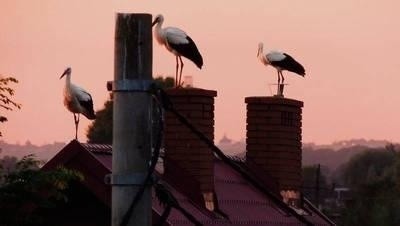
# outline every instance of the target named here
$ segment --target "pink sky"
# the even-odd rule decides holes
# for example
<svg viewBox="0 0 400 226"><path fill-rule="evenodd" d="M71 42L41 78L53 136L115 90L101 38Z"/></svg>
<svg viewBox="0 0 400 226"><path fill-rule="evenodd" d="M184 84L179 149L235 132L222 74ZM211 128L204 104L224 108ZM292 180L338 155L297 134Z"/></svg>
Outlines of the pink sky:
<svg viewBox="0 0 400 226"><path fill-rule="evenodd" d="M303 142L329 143L336 140L353 138L384 139L399 143L400 113L398 88L400 81L400 64L397 55L400 49L400 15L397 10L400 6L400 2L393 0L347 0L325 1L318 0L296 1L291 0L269 1L262 0L244 1L222 1L206 0L200 1L158 0L147 1L49 0L34 1L16 0L1 0L0 5L0 74L15 76L21 82L16 87L15 99L24 106L20 111L4 112L10 121L0 127L6 142L23 142L29 140L36 145L56 141L68 141L74 137L73 117L62 104L62 91L65 80L59 80L59 76L67 66L72 66L72 81L92 93L96 110L101 109L108 96L105 86L106 82L113 79L113 57L115 16L116 12L164 14L166 26L176 26L186 31L196 42L204 59L204 68L199 70L187 60L183 73L194 76L194 86L217 90L215 122L217 142L225 133L231 138L238 140L245 137L245 96L271 95L269 84L276 83L276 71L272 68L263 66L256 58L258 41L264 42L264 48L282 50L292 55L306 67L306 79L292 74L284 73L289 86L285 90L286 97L304 101L303 118ZM173 74L175 69L175 59L171 54L154 42L153 74ZM79 136L81 142L86 140L86 129L90 122L82 117Z"/></svg>

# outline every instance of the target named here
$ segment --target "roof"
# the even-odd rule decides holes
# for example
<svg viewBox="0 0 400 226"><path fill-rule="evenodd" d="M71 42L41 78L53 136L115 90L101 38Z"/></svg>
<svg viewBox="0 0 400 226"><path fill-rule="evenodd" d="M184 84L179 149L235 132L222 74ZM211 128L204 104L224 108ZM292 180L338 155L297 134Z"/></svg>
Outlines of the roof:
<svg viewBox="0 0 400 226"><path fill-rule="evenodd" d="M214 164L214 176L215 192L217 197L219 209L225 214L229 216L229 220L221 217L196 204L186 196L180 190L169 183L167 178L162 178L167 186L178 200L182 207L192 214L193 216L205 225L291 225L332 225L332 223L305 199L304 201L304 211L309 214L303 216L297 215L285 208L270 197L255 187L245 178L235 171L221 160L215 159ZM84 185L96 195L101 200L109 206L111 206L111 186L104 183L104 175L111 173L112 165L112 146L108 145L80 143L74 140L66 146L52 159L42 168L46 169L50 169L60 164L80 170L85 177ZM173 210L167 220L170 225L193 225L185 217L176 210ZM153 195L153 213L159 216L163 209ZM162 177L162 173L158 170L158 174Z"/></svg>

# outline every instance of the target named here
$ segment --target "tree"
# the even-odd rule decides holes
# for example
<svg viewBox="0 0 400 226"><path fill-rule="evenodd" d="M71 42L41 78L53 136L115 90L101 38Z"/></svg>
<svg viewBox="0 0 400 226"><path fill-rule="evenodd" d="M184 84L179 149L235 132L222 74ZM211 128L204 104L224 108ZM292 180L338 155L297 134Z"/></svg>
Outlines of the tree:
<svg viewBox="0 0 400 226"><path fill-rule="evenodd" d="M11 111L16 108L19 109L21 108L21 105L14 101L12 98L15 92L13 88L10 87L11 83L18 83L18 80L12 77L6 77L0 76L0 108L2 108L6 110ZM7 121L7 119L4 115L0 115L0 122L3 123ZM0 136L2 136L1 132L0 131Z"/></svg>
<svg viewBox="0 0 400 226"><path fill-rule="evenodd" d="M324 199L328 196L331 189L331 186L328 185L327 177L325 176L329 173L329 169L326 167L321 167L320 171L318 176L318 166L305 166L302 168L303 188L303 193L310 201L314 203L314 205L318 205L321 204ZM319 183L317 186L317 182ZM319 178L316 177L319 176Z"/></svg>
<svg viewBox="0 0 400 226"><path fill-rule="evenodd" d="M342 173L342 177L345 183L353 189L357 189L362 187L362 185L366 185L371 183L375 180L383 177L386 172L392 167L397 160L397 153L391 151L381 150L373 150L369 151L363 152L352 157L346 165Z"/></svg>
<svg viewBox="0 0 400 226"><path fill-rule="evenodd" d="M28 155L16 163L14 171L1 174L0 195L0 225L5 226L17 225L21 226L30 225L46 225L46 221L41 215L41 211L54 207L61 202L65 202L68 200L65 194L69 184L73 181L78 180L83 180L83 176L79 172L61 167L51 171L44 171L39 169L41 162L35 159L33 155Z"/></svg>
<svg viewBox="0 0 400 226"><path fill-rule="evenodd" d="M3 179L5 175L13 171L15 171L18 161L17 157L13 156L5 156L1 159L0 160L0 185L4 182Z"/></svg>
<svg viewBox="0 0 400 226"><path fill-rule="evenodd" d="M87 136L88 140L89 143L108 144L112 144L112 129L113 107L113 101L111 100L107 100L104 105L104 108L96 112L96 117L95 121L93 121L91 125L89 125Z"/></svg>
<svg viewBox="0 0 400 226"><path fill-rule="evenodd" d="M165 89L171 88L174 87L175 81L176 80L172 77L165 77L165 78L161 76L159 76L154 79L154 80L159 86Z"/></svg>
<svg viewBox="0 0 400 226"><path fill-rule="evenodd" d="M389 226L400 225L400 217L399 213L400 205L400 153L396 152L391 149L386 148L378 151L368 151L354 156L344 168L343 176L344 180L353 192L354 196L352 201L343 212L342 225L355 225L378 226L382 225Z"/></svg>
<svg viewBox="0 0 400 226"><path fill-rule="evenodd" d="M110 100L107 100L104 105L104 108L96 112L96 118L88 128L87 137L89 143L108 144L112 144L112 134L113 102L111 97ZM165 89L172 88L174 85L174 78L170 77L165 78L160 76L153 80L160 86Z"/></svg>

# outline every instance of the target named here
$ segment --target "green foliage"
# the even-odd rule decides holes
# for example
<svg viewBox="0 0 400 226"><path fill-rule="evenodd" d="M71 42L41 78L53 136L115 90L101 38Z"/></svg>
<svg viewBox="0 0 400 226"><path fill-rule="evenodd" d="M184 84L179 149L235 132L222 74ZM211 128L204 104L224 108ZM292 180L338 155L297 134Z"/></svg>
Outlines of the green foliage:
<svg viewBox="0 0 400 226"><path fill-rule="evenodd" d="M175 84L175 79L171 77L165 77L165 78L161 76L159 76L154 79L154 80L158 85L164 89L173 88Z"/></svg>
<svg viewBox="0 0 400 226"><path fill-rule="evenodd" d="M113 124L112 126L113 114L113 101L108 99L104 105L104 108L96 112L96 118L88 128L87 137L89 143L108 144L112 144L112 130ZM155 78L155 82L165 89L170 88L174 86L174 79L170 77L164 78L160 76Z"/></svg>
<svg viewBox="0 0 400 226"><path fill-rule="evenodd" d="M302 172L303 182L304 186L309 187L314 187L316 182L317 170L317 166L305 166L302 168ZM320 187L327 187L327 182L326 173L324 173L328 170L325 168L321 167L320 178L319 177Z"/></svg>
<svg viewBox="0 0 400 226"><path fill-rule="evenodd" d="M10 87L11 83L18 83L18 80L12 77L4 77L0 76L0 108L10 111L11 111L16 108L19 109L21 108L21 105L13 101L12 97L15 93L14 89ZM0 122L2 123L7 121L6 117L2 115L0 115ZM2 136L1 132L0 131L0 136Z"/></svg>
<svg viewBox="0 0 400 226"><path fill-rule="evenodd" d="M344 169L343 176L353 192L354 197L352 201L343 212L342 225L350 225L381 226L381 225L390 226L400 225L400 153L394 151L386 148L386 150L374 151L368 151L353 157Z"/></svg>
<svg viewBox="0 0 400 226"><path fill-rule="evenodd" d="M36 160L33 155L29 155L16 162L14 171L1 173L0 196L0 225L4 226L13 225L45 225L45 220L40 215L41 210L55 207L60 202L68 202L65 192L68 187L69 183L75 180L83 180L83 176L79 172L61 167L51 171L40 170L39 168L41 161Z"/></svg>
<svg viewBox="0 0 400 226"><path fill-rule="evenodd" d="M390 152L382 150L380 151L367 151L354 156L350 160L346 165L344 169L343 176L344 181L348 185L353 189L358 189L363 185L367 185L374 182L374 181L382 179L385 174L389 173L393 165L397 160L396 156L398 155L394 152Z"/></svg>
<svg viewBox="0 0 400 226"><path fill-rule="evenodd" d="M88 141L89 143L110 144L112 143L112 131L113 109L113 101L108 99L104 105L104 108L96 112L96 120L92 122L92 123L89 127L87 135Z"/></svg>
<svg viewBox="0 0 400 226"><path fill-rule="evenodd" d="M315 205L318 206L316 205L322 204L323 200L329 196L331 191L331 187L332 186L328 185L328 181L326 176L328 173L328 169L325 167L321 167L319 177L319 183L318 198L317 195L317 176L318 166L314 165L316 166L305 166L302 168L303 188L303 195L308 199Z"/></svg>
<svg viewBox="0 0 400 226"><path fill-rule="evenodd" d="M16 165L18 161L17 157L13 156L5 156L1 159L0 160L0 172L7 173L11 171L14 171L16 167ZM2 175L0 173L0 179Z"/></svg>

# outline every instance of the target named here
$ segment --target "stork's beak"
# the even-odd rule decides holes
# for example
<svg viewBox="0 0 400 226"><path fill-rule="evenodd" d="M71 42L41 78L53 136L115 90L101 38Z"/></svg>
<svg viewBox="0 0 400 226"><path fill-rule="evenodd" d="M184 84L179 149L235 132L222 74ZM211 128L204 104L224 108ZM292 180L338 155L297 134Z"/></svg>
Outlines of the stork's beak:
<svg viewBox="0 0 400 226"><path fill-rule="evenodd" d="M152 27L158 22L158 18L157 18L153 21L152 26Z"/></svg>
<svg viewBox="0 0 400 226"><path fill-rule="evenodd" d="M66 71L60 76L60 80L61 79L67 74Z"/></svg>
<svg viewBox="0 0 400 226"><path fill-rule="evenodd" d="M64 76L70 72L69 68L68 70L67 68L60 77L60 79L64 77Z"/></svg>

